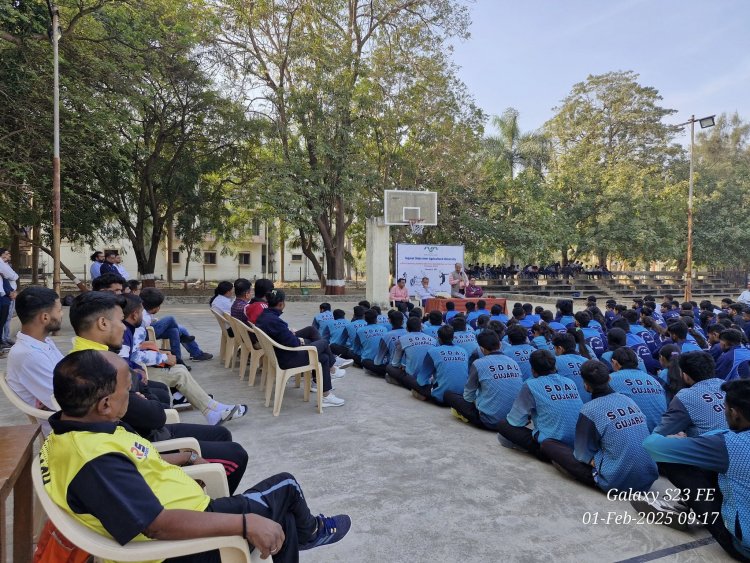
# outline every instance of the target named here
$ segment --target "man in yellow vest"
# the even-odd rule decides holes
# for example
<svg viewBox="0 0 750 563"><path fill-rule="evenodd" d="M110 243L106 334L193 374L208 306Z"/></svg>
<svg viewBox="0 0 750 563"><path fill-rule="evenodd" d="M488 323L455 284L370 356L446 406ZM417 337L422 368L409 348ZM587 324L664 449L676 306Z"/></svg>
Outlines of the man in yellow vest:
<svg viewBox="0 0 750 563"><path fill-rule="evenodd" d="M298 562L300 551L334 543L342 539L350 529L351 521L348 515L312 516L297 480L288 473L279 474L262 481L242 494L213 500L175 464L204 463L185 451L171 456L191 456L190 460L164 459L146 439L125 429L118 422L127 410L131 378L127 363L115 353L86 350L70 354L58 363L54 371L54 394L62 410L50 416L51 433L39 454L45 487L54 502L93 531L112 537L121 544L152 539L172 540L241 534L258 549L262 558L272 555L275 563ZM179 558L180 563L218 563L220 559L217 551Z"/></svg>

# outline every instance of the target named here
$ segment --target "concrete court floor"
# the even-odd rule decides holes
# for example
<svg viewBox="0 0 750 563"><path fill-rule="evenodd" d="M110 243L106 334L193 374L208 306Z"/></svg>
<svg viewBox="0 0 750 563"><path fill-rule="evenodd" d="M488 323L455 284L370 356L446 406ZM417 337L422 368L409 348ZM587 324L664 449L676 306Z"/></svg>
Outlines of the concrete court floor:
<svg viewBox="0 0 750 563"><path fill-rule="evenodd" d="M685 534L660 525L582 524L586 512L635 514L627 502L610 501L602 494L564 478L556 470L521 453L500 447L494 433L479 430L455 420L447 410L414 400L408 392L350 367L345 378L335 382L336 394L347 400L346 405L316 414L312 403L303 403L301 391L288 386L279 418L266 408L257 385L251 388L216 360L193 364L193 375L222 402L246 402L251 410L245 418L227 423L236 440L244 445L251 457L240 491L274 472L290 472L299 479L312 510L329 514L348 512L354 521L351 533L339 544L302 553L302 562L517 562L553 561L590 562L650 561L671 562L710 562L730 560L715 542L687 549L684 544L711 537L698 527ZM160 315L172 314L195 335L204 350L217 354L219 330L204 305L167 305ZM288 303L283 317L297 329L308 324L317 308L316 303ZM24 424L27 420L0 396L0 425ZM72 335L65 308L65 326L55 339L63 353L69 349ZM183 422L204 422L200 414L190 409L181 413ZM349 312L354 303L335 304ZM5 360L0 360L0 371L5 369ZM660 480L657 487L670 486Z"/></svg>

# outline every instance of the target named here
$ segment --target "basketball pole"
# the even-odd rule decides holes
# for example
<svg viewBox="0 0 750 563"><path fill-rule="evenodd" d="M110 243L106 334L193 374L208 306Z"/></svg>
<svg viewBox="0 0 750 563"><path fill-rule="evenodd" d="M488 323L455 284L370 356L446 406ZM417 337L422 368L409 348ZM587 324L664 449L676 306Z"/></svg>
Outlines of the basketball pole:
<svg viewBox="0 0 750 563"><path fill-rule="evenodd" d="M390 228L385 222L384 217L367 217L366 222L366 299L372 304L379 304L384 305L388 304L388 298L390 287Z"/></svg>

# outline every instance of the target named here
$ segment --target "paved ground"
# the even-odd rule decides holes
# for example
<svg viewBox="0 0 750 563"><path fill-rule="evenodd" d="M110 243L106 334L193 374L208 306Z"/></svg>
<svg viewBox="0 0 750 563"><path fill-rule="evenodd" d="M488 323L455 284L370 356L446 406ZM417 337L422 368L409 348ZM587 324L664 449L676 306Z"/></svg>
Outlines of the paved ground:
<svg viewBox="0 0 750 563"><path fill-rule="evenodd" d="M312 404L301 401L301 390L288 387L280 417L274 418L263 402L258 386L251 388L214 360L194 365L193 373L219 400L247 402L252 412L246 417L228 424L235 437L250 452L250 463L242 484L248 486L274 472L289 471L300 480L312 510L329 514L345 511L352 515L353 530L341 544L301 554L302 562L485 562L494 561L531 562L545 560L581 562L657 561L664 562L712 562L729 560L715 543L686 550L684 545L710 536L700 528L684 534L659 525L582 524L586 513L635 514L627 503L607 500L605 496L563 478L550 466L499 446L493 433L477 430L454 419L446 410L414 400L408 392L350 367L345 378L335 382L336 394L348 401L344 407L328 409L318 416ZM173 314L194 333L206 351L217 353L219 329L204 306L191 305L166 307L162 314ZM289 303L284 316L296 328L309 323L316 306L310 303ZM0 396L0 426L27 422L2 396ZM56 339L63 352L69 348L72 332L68 325ZM182 411L183 422L202 422L203 416L193 411ZM5 370L5 361L0 359L0 370Z"/></svg>

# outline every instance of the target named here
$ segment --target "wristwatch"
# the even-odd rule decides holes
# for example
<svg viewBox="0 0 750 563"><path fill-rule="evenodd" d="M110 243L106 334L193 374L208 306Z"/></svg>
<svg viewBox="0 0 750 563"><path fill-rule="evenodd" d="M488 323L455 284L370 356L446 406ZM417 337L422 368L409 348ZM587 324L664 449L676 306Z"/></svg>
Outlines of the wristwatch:
<svg viewBox="0 0 750 563"><path fill-rule="evenodd" d="M194 451L192 451L190 457L186 463L182 466L192 466L199 457L198 453Z"/></svg>

